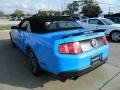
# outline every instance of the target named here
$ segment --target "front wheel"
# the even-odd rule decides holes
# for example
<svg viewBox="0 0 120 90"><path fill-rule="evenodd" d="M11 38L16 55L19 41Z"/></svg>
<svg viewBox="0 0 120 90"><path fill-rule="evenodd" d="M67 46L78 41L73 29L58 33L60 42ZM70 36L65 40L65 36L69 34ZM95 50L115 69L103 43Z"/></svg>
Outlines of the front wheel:
<svg viewBox="0 0 120 90"><path fill-rule="evenodd" d="M13 39L10 33L10 41L12 45L12 47L16 48L16 46L14 42L13 43Z"/></svg>
<svg viewBox="0 0 120 90"><path fill-rule="evenodd" d="M30 48L28 51L28 62L30 70L33 74L33 75L38 76L39 76L40 72L40 69L39 64L34 54Z"/></svg>
<svg viewBox="0 0 120 90"><path fill-rule="evenodd" d="M120 31L115 31L111 33L110 37L112 41L119 42L120 40Z"/></svg>

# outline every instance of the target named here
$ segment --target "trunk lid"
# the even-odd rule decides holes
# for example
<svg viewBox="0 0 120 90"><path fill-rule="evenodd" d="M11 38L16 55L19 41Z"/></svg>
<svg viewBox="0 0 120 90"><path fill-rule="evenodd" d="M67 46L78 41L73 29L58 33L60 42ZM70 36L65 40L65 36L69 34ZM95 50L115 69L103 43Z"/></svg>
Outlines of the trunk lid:
<svg viewBox="0 0 120 90"><path fill-rule="evenodd" d="M104 36L104 33L99 30L98 32L98 30L92 31L83 29L79 30L80 29L77 30L60 32L52 33L50 34L51 38L53 38L55 41L56 42L55 47L58 48L59 46L60 45L65 43L78 42L80 43L82 50L82 51L86 51L94 49L94 48L92 45L91 43L93 39L94 40L95 39L96 40L98 45L96 46L98 47L95 47L96 48L102 47L104 45L102 41L102 36Z"/></svg>

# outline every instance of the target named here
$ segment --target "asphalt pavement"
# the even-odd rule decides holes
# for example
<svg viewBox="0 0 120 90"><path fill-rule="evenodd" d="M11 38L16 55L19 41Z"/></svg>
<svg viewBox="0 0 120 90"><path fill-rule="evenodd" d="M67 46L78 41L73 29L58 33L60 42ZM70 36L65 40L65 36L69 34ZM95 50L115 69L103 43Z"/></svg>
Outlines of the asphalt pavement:
<svg viewBox="0 0 120 90"><path fill-rule="evenodd" d="M53 76L48 74L44 74L38 77L33 76L29 70L27 62L27 58L19 49L15 48L12 47L9 40L9 36L8 31L3 31L5 32L0 32L0 90L120 90L120 43L116 43L109 41L110 45L110 50L109 57L107 63L96 69L80 77L76 81L70 80L65 81L67 82L62 82L57 79Z"/></svg>

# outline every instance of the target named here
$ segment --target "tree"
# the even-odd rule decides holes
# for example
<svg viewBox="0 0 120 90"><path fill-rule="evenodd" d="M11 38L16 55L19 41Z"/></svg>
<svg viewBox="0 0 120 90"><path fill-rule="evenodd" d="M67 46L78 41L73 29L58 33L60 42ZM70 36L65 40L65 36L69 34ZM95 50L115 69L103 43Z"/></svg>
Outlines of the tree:
<svg viewBox="0 0 120 90"><path fill-rule="evenodd" d="M16 17L20 17L25 15L22 10L15 10L13 14L11 14L11 16Z"/></svg>
<svg viewBox="0 0 120 90"><path fill-rule="evenodd" d="M92 0L80 0L79 3L80 1L81 5L83 5L82 11L80 12L82 13L86 16L93 16L91 15L95 16L98 15L102 13L102 11L100 7L96 1Z"/></svg>
<svg viewBox="0 0 120 90"><path fill-rule="evenodd" d="M39 10L38 12L38 16L47 16L47 12L45 11L43 11Z"/></svg>
<svg viewBox="0 0 120 90"><path fill-rule="evenodd" d="M30 13L26 13L26 16L31 16L31 14Z"/></svg>
<svg viewBox="0 0 120 90"><path fill-rule="evenodd" d="M96 1L92 0L79 0L78 3L79 1L80 5L84 6L93 4L94 3L98 3Z"/></svg>
<svg viewBox="0 0 120 90"><path fill-rule="evenodd" d="M1 10L0 12L0 16L4 16L4 14Z"/></svg>
<svg viewBox="0 0 120 90"><path fill-rule="evenodd" d="M79 7L79 2L77 1L73 1L73 2L68 4L67 7L67 8L66 10L67 14L72 15L70 14L74 14L74 12L80 10L78 9Z"/></svg>

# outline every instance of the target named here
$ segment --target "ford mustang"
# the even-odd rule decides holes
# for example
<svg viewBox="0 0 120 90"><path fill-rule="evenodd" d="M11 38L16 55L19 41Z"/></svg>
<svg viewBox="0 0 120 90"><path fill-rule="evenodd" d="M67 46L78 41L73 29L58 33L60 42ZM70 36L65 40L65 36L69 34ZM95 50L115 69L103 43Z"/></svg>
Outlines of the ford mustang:
<svg viewBox="0 0 120 90"><path fill-rule="evenodd" d="M87 30L81 27L76 21L71 18L67 17L54 16L50 17L46 16L47 17L43 17L33 16L35 17L30 17L22 20L18 26L12 26L9 35L10 33L10 38L11 44L15 47L17 47L24 53L28 56L28 59L29 67L31 71L34 75L38 75L43 72L41 71L46 71L56 75L63 78L64 79L70 78L75 79L79 77L79 76L88 72L98 67L106 62L108 56L109 46L104 33L102 30L98 30L94 31Z"/></svg>

